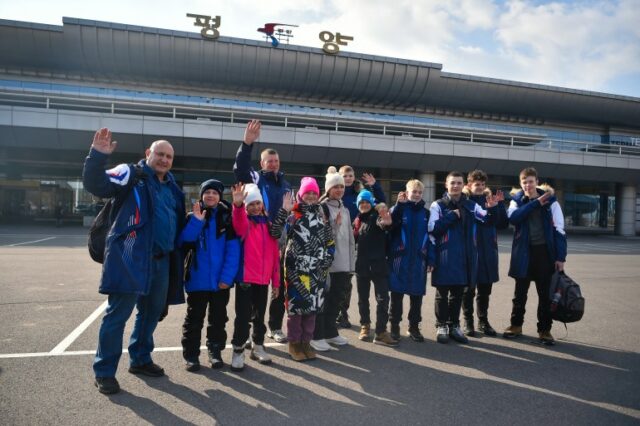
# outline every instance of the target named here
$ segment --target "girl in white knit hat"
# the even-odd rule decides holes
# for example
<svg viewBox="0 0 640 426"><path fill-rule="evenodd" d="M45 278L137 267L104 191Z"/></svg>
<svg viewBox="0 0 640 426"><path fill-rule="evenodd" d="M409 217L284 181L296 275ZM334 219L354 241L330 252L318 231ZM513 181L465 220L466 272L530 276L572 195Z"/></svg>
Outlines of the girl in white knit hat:
<svg viewBox="0 0 640 426"><path fill-rule="evenodd" d="M266 214L261 193L257 185L247 184L232 187L233 201L232 223L235 231L242 241L243 255L237 279L235 302L236 306L236 315L232 343L234 352L231 365L231 370L238 371L244 369L244 347L249 335L249 321L253 326L251 358L262 364L268 364L272 361L264 347L264 338L266 330L264 319L268 296L269 285L271 285L273 299L277 298L280 291L280 260L278 242L283 227L272 224ZM288 193L283 200L283 205L290 210L293 203Z"/></svg>
<svg viewBox="0 0 640 426"><path fill-rule="evenodd" d="M352 274L355 269L355 243L351 225L352 221L349 210L341 201L345 191L344 179L332 165L327 171L325 182L325 193L321 199L322 210L326 219L331 226L335 244L335 251L333 263L329 269L329 277L325 299L324 310L317 315L314 337L310 344L318 351L327 351L333 348L331 344L340 346L348 343L347 339L339 335L336 324L339 307L339 302L349 290Z"/></svg>

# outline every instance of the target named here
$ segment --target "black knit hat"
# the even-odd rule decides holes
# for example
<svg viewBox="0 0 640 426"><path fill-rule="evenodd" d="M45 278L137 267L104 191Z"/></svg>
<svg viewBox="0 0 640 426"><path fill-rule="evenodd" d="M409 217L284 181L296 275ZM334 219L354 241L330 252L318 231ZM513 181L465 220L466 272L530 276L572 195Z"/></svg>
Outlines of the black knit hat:
<svg viewBox="0 0 640 426"><path fill-rule="evenodd" d="M215 179L209 179L201 184L200 189L200 197L201 199L203 194L206 190L211 189L217 191L221 199L222 199L224 191L224 185L219 181Z"/></svg>

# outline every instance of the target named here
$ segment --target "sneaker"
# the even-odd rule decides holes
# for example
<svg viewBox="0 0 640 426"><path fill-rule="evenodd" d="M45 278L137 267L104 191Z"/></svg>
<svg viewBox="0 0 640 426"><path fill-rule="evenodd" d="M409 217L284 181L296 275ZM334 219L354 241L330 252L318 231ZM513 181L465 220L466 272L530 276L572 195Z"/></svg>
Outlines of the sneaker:
<svg viewBox="0 0 640 426"><path fill-rule="evenodd" d="M251 338L249 338L244 345L244 348L248 350L252 349L252 345Z"/></svg>
<svg viewBox="0 0 640 426"><path fill-rule="evenodd" d="M376 334L376 335L373 342L375 344L387 346L397 346L399 342L395 339L393 339L390 333L386 331L379 333Z"/></svg>
<svg viewBox="0 0 640 426"><path fill-rule="evenodd" d="M498 334L497 333L493 327L489 324L488 320L483 320L479 321L479 327L478 329L486 336L494 337Z"/></svg>
<svg viewBox="0 0 640 426"><path fill-rule="evenodd" d="M548 346L552 346L555 344L555 340L551 334L550 331L541 331L543 332L539 332L539 336L540 342Z"/></svg>
<svg viewBox="0 0 640 426"><path fill-rule="evenodd" d="M299 342L289 342L288 346L289 352L290 355L293 360L298 362L305 361L307 358L303 350L302 349L302 344Z"/></svg>
<svg viewBox="0 0 640 426"><path fill-rule="evenodd" d="M238 372L242 371L244 368L245 355L244 352L244 345L239 347L233 347L232 358L230 367L231 371Z"/></svg>
<svg viewBox="0 0 640 426"><path fill-rule="evenodd" d="M458 325L451 327L449 331L449 336L459 343L463 343L464 344L468 343L468 339L464 334Z"/></svg>
<svg viewBox="0 0 640 426"><path fill-rule="evenodd" d="M522 326L518 326L510 325L503 333L503 337L508 338L515 338L522 335Z"/></svg>
<svg viewBox="0 0 640 426"><path fill-rule="evenodd" d="M328 344L325 339L320 339L318 340L312 340L309 342L312 347L317 351L321 352L333 350L332 349L331 345Z"/></svg>
<svg viewBox="0 0 640 426"><path fill-rule="evenodd" d="M251 349L250 356L251 359L257 361L261 364L266 365L271 363L272 361L271 357L266 353L264 345L253 345L253 348Z"/></svg>
<svg viewBox="0 0 640 426"><path fill-rule="evenodd" d="M301 342L301 347L304 354L307 360L312 360L316 359L316 353L313 347L311 346L310 342Z"/></svg>
<svg viewBox="0 0 640 426"><path fill-rule="evenodd" d="M185 367L186 371L193 372L200 370L200 364L198 360L186 360L185 363Z"/></svg>
<svg viewBox="0 0 640 426"><path fill-rule="evenodd" d="M219 369L223 367L224 365L221 354L221 350L217 348L210 348L208 351L208 357L211 368L215 369Z"/></svg>
<svg viewBox="0 0 640 426"><path fill-rule="evenodd" d="M138 375L143 375L151 377L159 377L164 376L164 369L152 362L146 364L138 366L130 366L128 370L130 373Z"/></svg>
<svg viewBox="0 0 640 426"><path fill-rule="evenodd" d="M361 325L361 327L359 335L359 340L364 341L369 341L370 337L370 324L363 324L365 325Z"/></svg>
<svg viewBox="0 0 640 426"><path fill-rule="evenodd" d="M475 335L475 330L474 323L473 319L471 320L465 320L465 324L463 330L464 334L468 336L474 337Z"/></svg>
<svg viewBox="0 0 640 426"><path fill-rule="evenodd" d="M120 387L118 381L113 377L96 377L94 383L100 393L105 394L114 394L120 392Z"/></svg>
<svg viewBox="0 0 640 426"><path fill-rule="evenodd" d="M446 325L442 326L438 326L437 329L436 335L436 339L438 343L448 343L449 339L449 332L448 327L449 326Z"/></svg>
<svg viewBox="0 0 640 426"><path fill-rule="evenodd" d="M407 333L408 335L413 341L418 342L424 342L424 337L421 333L419 328L416 324L416 326L410 326Z"/></svg>
<svg viewBox="0 0 640 426"><path fill-rule="evenodd" d="M350 342L345 337L338 335L336 336L331 338L325 339L327 343L339 346L343 346L348 344Z"/></svg>
<svg viewBox="0 0 640 426"><path fill-rule="evenodd" d="M280 343L285 343L287 342L287 338L280 328L276 330L269 330L266 334L266 336L274 340L275 342Z"/></svg>
<svg viewBox="0 0 640 426"><path fill-rule="evenodd" d="M400 328L399 324L391 324L390 329L390 336L395 340L400 340Z"/></svg>

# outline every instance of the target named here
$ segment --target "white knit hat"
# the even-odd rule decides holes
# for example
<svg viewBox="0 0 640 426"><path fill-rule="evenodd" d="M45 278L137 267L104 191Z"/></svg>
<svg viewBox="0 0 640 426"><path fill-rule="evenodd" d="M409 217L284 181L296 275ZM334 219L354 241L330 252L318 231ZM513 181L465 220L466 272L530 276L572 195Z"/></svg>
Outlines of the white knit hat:
<svg viewBox="0 0 640 426"><path fill-rule="evenodd" d="M245 201L246 206L252 202L257 201L263 202L263 199L260 190L256 184L245 184L244 189L247 194Z"/></svg>
<svg viewBox="0 0 640 426"><path fill-rule="evenodd" d="M326 178L325 183L325 192L329 192L332 187L339 185L345 185L343 176L338 173L336 168L334 166L330 166L327 170Z"/></svg>

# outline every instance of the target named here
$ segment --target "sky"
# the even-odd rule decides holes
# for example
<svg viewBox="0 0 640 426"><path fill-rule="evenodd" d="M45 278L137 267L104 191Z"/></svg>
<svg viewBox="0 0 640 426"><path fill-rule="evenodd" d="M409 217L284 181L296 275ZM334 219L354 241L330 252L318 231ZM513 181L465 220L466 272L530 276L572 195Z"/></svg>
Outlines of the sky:
<svg viewBox="0 0 640 426"><path fill-rule="evenodd" d="M640 97L640 0L340 0L252 0L186 0L169 2L164 0L56 0L0 0L0 18L5 19L61 25L63 16L194 32L200 32L186 13L221 16L220 35L257 40L264 38L255 30L268 22L294 24L292 44L321 48L318 33L325 30L355 37L342 51L353 52L440 63L447 72Z"/></svg>

